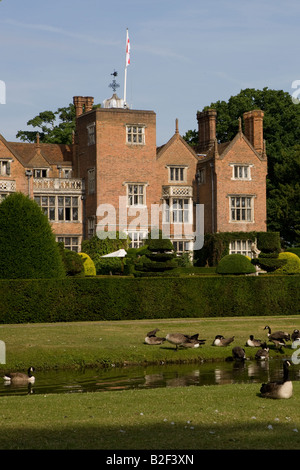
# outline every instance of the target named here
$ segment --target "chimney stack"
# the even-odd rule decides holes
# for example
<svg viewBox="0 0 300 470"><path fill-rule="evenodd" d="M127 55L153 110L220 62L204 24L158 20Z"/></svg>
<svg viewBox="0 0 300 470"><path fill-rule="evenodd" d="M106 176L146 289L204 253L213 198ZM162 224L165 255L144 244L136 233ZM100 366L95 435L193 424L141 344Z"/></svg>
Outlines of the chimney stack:
<svg viewBox="0 0 300 470"><path fill-rule="evenodd" d="M244 133L246 137L250 142L254 148L259 154L263 154L264 150L263 127L263 122L264 112L261 110L253 110L243 114L244 122Z"/></svg>
<svg viewBox="0 0 300 470"><path fill-rule="evenodd" d="M73 96L73 103L75 107L76 118L77 118L85 112L91 111L93 107L94 102L94 98L92 97Z"/></svg>
<svg viewBox="0 0 300 470"><path fill-rule="evenodd" d="M198 139L199 151L204 151L211 147L214 143L216 138L216 121L217 111L214 109L208 109L208 110L197 113L198 127Z"/></svg>

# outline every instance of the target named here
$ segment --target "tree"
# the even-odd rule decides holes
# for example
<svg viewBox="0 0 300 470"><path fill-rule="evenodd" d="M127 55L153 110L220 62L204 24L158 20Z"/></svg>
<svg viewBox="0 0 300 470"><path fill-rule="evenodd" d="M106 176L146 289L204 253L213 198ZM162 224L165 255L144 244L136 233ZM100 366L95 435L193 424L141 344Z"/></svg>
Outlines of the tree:
<svg viewBox="0 0 300 470"><path fill-rule="evenodd" d="M58 108L56 112L50 111L45 111L41 112L36 116L28 121L27 125L38 129L34 131L27 131L19 130L16 137L26 142L35 142L37 132L39 132L40 140L41 143L53 143L70 145L72 142L72 135L75 130L76 125L75 106L72 104L66 107ZM94 108L100 107L99 104L92 107Z"/></svg>
<svg viewBox="0 0 300 470"><path fill-rule="evenodd" d="M97 274L108 274L111 272L121 272L122 268L122 264L120 258L102 258L102 256L116 251L120 249L124 249L127 250L129 241L127 235L118 233L120 232L112 233L99 231L98 234L89 239L82 242L81 251L90 256L95 265Z"/></svg>
<svg viewBox="0 0 300 470"><path fill-rule="evenodd" d="M216 135L218 142L231 141L238 131L238 120L244 112L261 108L264 112L264 137L266 141L266 148L268 159L267 196L268 230L280 232L285 244L290 245L300 243L300 191L299 187L300 173L300 106L293 103L289 93L279 90L271 90L266 87L261 90L249 89L242 90L239 94L230 98L228 102L218 101L203 109L213 108L217 110L217 116ZM198 132L189 130L184 137L190 145L196 146L198 139Z"/></svg>
<svg viewBox="0 0 300 470"><path fill-rule="evenodd" d="M8 196L0 205L0 278L5 279L9 279L22 278L26 279L53 278L61 278L65 276L65 272L61 255L49 222L47 216L43 214L38 204L21 193L15 193Z"/></svg>

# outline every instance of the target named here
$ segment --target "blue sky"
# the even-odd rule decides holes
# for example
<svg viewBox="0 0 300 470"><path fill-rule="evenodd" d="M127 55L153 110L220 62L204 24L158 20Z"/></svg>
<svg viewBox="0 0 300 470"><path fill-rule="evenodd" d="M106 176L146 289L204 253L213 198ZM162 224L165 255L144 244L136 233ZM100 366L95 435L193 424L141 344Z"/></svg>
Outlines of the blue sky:
<svg viewBox="0 0 300 470"><path fill-rule="evenodd" d="M132 108L156 111L157 117L157 146L167 142L175 131L175 118L179 119L179 130L182 135L188 130L197 128L196 115L197 111L217 100L226 100L248 87L278 89L293 93L292 82L300 79L299 52L299 32L300 2L296 0L247 0L205 0L59 0L1 0L0 5L0 32L1 46L0 79L6 86L6 104L0 104L0 132L8 141L15 141L17 131L27 129L26 123L41 111L52 110L69 105L75 95L94 96L96 103L101 103L111 96L111 72L117 70L118 96L123 97L126 28L128 28L131 47L131 63L128 68L127 83L127 101Z"/></svg>

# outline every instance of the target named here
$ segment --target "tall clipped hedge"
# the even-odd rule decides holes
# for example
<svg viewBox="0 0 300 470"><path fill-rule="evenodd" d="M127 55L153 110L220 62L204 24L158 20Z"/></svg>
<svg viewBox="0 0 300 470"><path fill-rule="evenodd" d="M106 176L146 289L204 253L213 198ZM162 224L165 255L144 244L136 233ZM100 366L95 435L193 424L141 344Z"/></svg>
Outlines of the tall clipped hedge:
<svg viewBox="0 0 300 470"><path fill-rule="evenodd" d="M22 278L26 279L39 278L61 278L65 276L65 271L61 255L49 222L47 216L43 214L38 204L22 193L15 193L8 196L0 205L0 279L9 279Z"/></svg>
<svg viewBox="0 0 300 470"><path fill-rule="evenodd" d="M138 319L194 318L236 316L283 315L300 314L300 275L286 276L229 276L193 276L176 278L168 277L139 278L110 276L86 278L70 277L60 280L53 279L29 280L0 280L0 323L92 321Z"/></svg>

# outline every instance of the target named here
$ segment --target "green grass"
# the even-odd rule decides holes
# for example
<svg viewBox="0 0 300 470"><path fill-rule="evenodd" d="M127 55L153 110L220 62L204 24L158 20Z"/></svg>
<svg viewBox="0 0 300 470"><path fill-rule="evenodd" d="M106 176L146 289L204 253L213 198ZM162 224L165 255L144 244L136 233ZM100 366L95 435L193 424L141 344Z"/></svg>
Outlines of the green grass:
<svg viewBox="0 0 300 470"><path fill-rule="evenodd" d="M300 382L294 382L294 396L288 400L270 400L259 397L260 384L243 384L149 389L101 392L15 396L3 396L0 400L0 449L105 449L110 450L137 449L300 449L300 416L297 411L300 407ZM261 317L168 320L141 320L135 321L0 325L0 339L6 343L7 364L1 364L1 372L10 368L25 369L31 364L36 367L36 381L38 381L38 371L49 368L68 368L86 366L100 367L119 364L167 363L225 359L231 352L231 347L221 348L210 346L215 334L236 335L235 345L244 345L250 333L262 339L266 338L265 325L269 324L273 330L281 328L291 332L299 325L299 316ZM155 327L160 328L160 333L165 334L169 331L196 333L207 339L207 344L199 349L175 351L173 346L165 343L162 347L144 345L145 333ZM255 350L247 347L247 357L253 357ZM270 355L274 357L279 354L272 349ZM290 355L292 350L286 347L285 354Z"/></svg>
<svg viewBox="0 0 300 470"><path fill-rule="evenodd" d="M211 386L196 386L134 391L123 391L95 393L15 397L1 397L1 418L0 449L136 449L300 449L300 416L296 411L300 406L300 382L294 384L294 396L288 400L268 400L258 396L260 384Z"/></svg>
<svg viewBox="0 0 300 470"><path fill-rule="evenodd" d="M151 320L145 320L90 322L76 322L64 323L0 325L0 340L4 341L6 346L6 366L0 364L0 372L9 368L27 369L31 363L37 369L65 368L70 367L100 367L113 365L155 363L167 363L225 359L231 352L231 346L236 345L244 345L250 334L263 340L267 338L265 326L270 325L273 332L277 329L284 329L291 333L295 327L299 327L299 316L292 316L222 318ZM205 345L197 349L192 349L175 351L174 346L166 342L161 346L150 346L143 343L146 333L156 327L161 330L157 333L162 336L170 332L181 332L190 334L199 333L200 337L207 340ZM219 348L211 345L216 334L223 334L225 337L235 335L235 340L229 348ZM253 358L256 350L247 347L247 355L249 359ZM271 357L279 354L271 345L270 353ZM286 349L288 355L292 350Z"/></svg>

